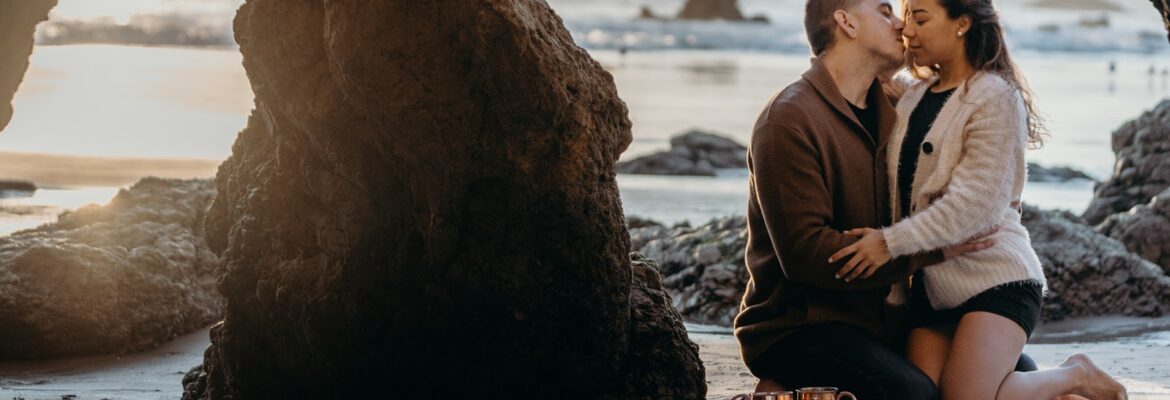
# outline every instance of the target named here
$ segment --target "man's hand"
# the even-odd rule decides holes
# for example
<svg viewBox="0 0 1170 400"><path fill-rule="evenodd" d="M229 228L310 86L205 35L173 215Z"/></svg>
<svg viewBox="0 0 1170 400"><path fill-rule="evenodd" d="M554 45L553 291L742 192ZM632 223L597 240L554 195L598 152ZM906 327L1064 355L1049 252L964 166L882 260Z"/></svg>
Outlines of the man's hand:
<svg viewBox="0 0 1170 400"><path fill-rule="evenodd" d="M847 282L857 278L869 278L881 267L890 261L891 257L882 232L871 228L862 228L845 231L845 235L862 238L859 241L838 251L829 258L829 263L854 255L845 266L836 273L835 278L843 279Z"/></svg>
<svg viewBox="0 0 1170 400"><path fill-rule="evenodd" d="M975 237L964 243L963 243L942 248L943 255L945 260L949 260L962 255L979 251L992 247L996 243L994 239L990 239L991 236L999 232L1002 229L998 226L984 234Z"/></svg>

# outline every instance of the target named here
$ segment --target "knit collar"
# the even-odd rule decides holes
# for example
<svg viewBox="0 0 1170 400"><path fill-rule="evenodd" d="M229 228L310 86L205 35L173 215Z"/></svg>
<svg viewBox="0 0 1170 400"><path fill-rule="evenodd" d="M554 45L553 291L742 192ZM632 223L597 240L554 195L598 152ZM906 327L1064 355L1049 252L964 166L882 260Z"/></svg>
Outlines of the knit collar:
<svg viewBox="0 0 1170 400"><path fill-rule="evenodd" d="M829 105L854 126L854 131L861 136L877 150L885 146L896 122L896 111L883 91L880 83L876 78L871 86L867 95L870 102L869 107L878 107L879 123L879 142L874 143L872 137L850 108L848 101L844 98L828 70L820 58L814 57L810 59L811 67L802 75L816 90L819 94Z"/></svg>

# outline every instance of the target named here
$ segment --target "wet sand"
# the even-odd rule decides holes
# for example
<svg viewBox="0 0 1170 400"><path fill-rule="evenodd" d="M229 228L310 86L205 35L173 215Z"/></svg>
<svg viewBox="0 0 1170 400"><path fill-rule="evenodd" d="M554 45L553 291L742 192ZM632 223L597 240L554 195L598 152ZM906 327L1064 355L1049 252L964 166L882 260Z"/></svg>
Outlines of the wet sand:
<svg viewBox="0 0 1170 400"><path fill-rule="evenodd" d="M186 371L202 362L202 354L209 343L208 330L204 329L177 339L153 351L125 356L104 356L32 362L0 362L0 398L49 399L60 399L66 395L76 395L78 400L97 399L121 399L132 400L177 399L181 397L181 380ZM1170 358L1170 336L1166 329L1170 324L1170 317L1151 319L1123 317L1101 317L1069 321L1042 326L1036 333L1040 341L1057 340L1059 334L1071 332L1128 332L1129 337L1089 341L1090 336L1065 336L1073 342L1046 344L1030 344L1024 349L1043 368L1055 367L1071 354L1084 353L1127 386L1132 400L1170 398L1170 366L1164 361ZM700 346L700 355L707 373L708 399L726 399L735 394L750 391L756 382L739 359L738 345L732 336L725 334L692 332L689 337ZM1140 335L1134 329L1144 325L1147 332L1161 332L1156 336Z"/></svg>

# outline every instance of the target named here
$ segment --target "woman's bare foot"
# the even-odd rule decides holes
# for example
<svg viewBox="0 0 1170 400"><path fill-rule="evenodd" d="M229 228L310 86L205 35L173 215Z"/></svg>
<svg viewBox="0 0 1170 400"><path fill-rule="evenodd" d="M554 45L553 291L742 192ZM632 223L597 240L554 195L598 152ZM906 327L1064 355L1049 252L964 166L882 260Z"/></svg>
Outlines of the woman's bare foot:
<svg viewBox="0 0 1170 400"><path fill-rule="evenodd" d="M1089 357L1083 354L1070 355L1059 367L1075 367L1081 370L1081 384L1074 393L1092 400L1127 400L1128 398L1125 387L1095 365Z"/></svg>

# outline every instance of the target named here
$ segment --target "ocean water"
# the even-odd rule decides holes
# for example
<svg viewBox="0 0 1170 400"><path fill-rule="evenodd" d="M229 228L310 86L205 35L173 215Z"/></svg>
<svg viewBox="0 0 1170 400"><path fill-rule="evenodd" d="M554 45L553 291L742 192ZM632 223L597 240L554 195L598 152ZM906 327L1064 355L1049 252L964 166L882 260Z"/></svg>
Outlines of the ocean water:
<svg viewBox="0 0 1170 400"><path fill-rule="evenodd" d="M41 25L29 72L15 99L16 115L0 138L0 150L87 156L225 159L252 106L252 93L230 34L230 20L241 0L61 0L50 21ZM682 7L683 0L549 0L577 41L612 73L621 97L629 107L634 139L623 160L668 148L668 138L691 128L709 130L746 143L758 112L774 92L798 78L808 65L808 53L800 27L801 0L740 0L744 14L768 16L772 24L643 21L633 18L644 4L658 14L672 14ZM1000 1L1018 63L1030 82L1053 134L1044 149L1029 152L1029 161L1078 168L1101 180L1113 169L1110 132L1170 95L1170 47L1153 8L1143 1L1101 0L1112 11L1035 8L1032 1ZM619 179L625 212L671 223L685 221L697 224L718 216L742 214L746 201L746 178L741 171L730 171L717 178L621 175ZM45 190L29 199L0 201L0 235L52 220L56 212L73 205L107 202L114 192L103 188L70 192L86 200L67 204L53 199L60 194ZM1065 184L1028 184L1025 201L1045 207L1082 211L1091 198L1092 183L1076 182ZM116 43L54 46L47 43L93 40L99 36ZM144 39L156 47L126 46ZM111 37L110 31L139 33ZM1087 27L1106 19L1108 27ZM1109 73L1109 63L1116 63L1117 72Z"/></svg>

